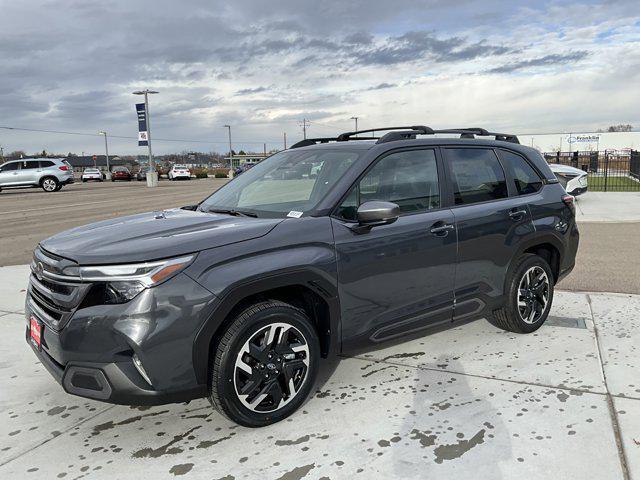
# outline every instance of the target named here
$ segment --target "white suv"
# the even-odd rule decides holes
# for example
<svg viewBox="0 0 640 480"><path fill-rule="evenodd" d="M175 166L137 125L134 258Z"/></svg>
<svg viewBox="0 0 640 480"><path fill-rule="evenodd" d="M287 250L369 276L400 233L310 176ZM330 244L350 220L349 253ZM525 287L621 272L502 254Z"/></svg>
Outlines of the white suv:
<svg viewBox="0 0 640 480"><path fill-rule="evenodd" d="M169 180L186 179L191 179L191 174L189 169L184 165L173 165L171 169L168 174Z"/></svg>
<svg viewBox="0 0 640 480"><path fill-rule="evenodd" d="M5 162L0 167L0 190L9 187L40 187L47 192L52 192L59 191L64 185L73 183L74 179L73 170L72 166L64 159L42 158L33 158Z"/></svg>

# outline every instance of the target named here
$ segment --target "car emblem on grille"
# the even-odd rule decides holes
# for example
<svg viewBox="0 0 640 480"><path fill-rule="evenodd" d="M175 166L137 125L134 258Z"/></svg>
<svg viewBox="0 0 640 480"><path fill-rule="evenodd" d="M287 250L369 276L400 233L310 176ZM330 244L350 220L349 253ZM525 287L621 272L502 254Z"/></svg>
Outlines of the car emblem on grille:
<svg viewBox="0 0 640 480"><path fill-rule="evenodd" d="M39 280L42 279L43 272L44 270L44 266L42 262L37 262L36 266L35 267L35 274L36 276Z"/></svg>

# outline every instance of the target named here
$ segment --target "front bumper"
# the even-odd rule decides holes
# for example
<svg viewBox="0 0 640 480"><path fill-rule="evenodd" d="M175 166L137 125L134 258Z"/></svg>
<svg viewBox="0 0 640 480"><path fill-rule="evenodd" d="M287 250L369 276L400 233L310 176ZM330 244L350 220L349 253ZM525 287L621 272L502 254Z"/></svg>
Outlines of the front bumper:
<svg viewBox="0 0 640 480"><path fill-rule="evenodd" d="M209 292L183 273L158 286L145 290L128 303L116 305L98 305L76 309L69 320L57 327L46 318L32 293L35 283L30 282L25 309L26 325L25 338L41 362L67 393L116 404L152 405L185 401L206 396L207 385L198 383L193 364L193 347L196 334L215 309L218 300ZM29 321L32 315L43 323L41 350L36 349L30 340ZM132 361L134 354L139 358L151 383L147 382Z"/></svg>
<svg viewBox="0 0 640 480"><path fill-rule="evenodd" d="M586 186L582 187L578 187L574 188L570 191L568 191L569 194L575 196L577 196L587 192L588 191L588 187Z"/></svg>

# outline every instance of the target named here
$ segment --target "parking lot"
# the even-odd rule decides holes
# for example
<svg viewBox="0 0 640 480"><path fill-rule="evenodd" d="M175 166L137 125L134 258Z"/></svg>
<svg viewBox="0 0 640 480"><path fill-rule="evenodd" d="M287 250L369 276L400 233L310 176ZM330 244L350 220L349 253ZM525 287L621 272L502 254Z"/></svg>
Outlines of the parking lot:
<svg viewBox="0 0 640 480"><path fill-rule="evenodd" d="M77 183L64 187L60 192L46 193L40 189L6 189L0 192L0 265L26 264L30 261L32 252L39 241L63 230L104 219L135 213L183 206L199 202L229 180L216 178L171 182L163 178L156 189L149 189L144 182L129 182Z"/></svg>
<svg viewBox="0 0 640 480"><path fill-rule="evenodd" d="M114 406L67 395L42 367L24 340L23 300L28 273L27 266L0 267L0 320L6 332L0 339L0 478L173 478L216 479L423 478L640 479L640 385L639 344L640 296L558 292L548 322L536 334L520 335L504 332L482 320L334 362L325 362L315 394L295 415L278 424L258 430L235 426L214 411L206 400L149 408Z"/></svg>
<svg viewBox="0 0 640 480"><path fill-rule="evenodd" d="M197 202L227 181L208 179L185 182L161 182L159 189L151 190L142 183L75 184L51 195L35 189L7 191L0 193L0 219L4 225L0 238L0 321L7 333L0 338L0 478L172 478L176 476L213 479L392 478L568 478L640 479L640 368L638 361L640 302L637 247L640 213L633 193L583 196L577 205L582 239L575 272L560 284L548 323L531 336L507 333L481 320L380 349L324 362L315 393L298 412L282 423L256 430L236 426L217 414L206 400L156 407L114 406L67 395L39 363L24 340L23 306L31 251L39 240L64 229L117 215L181 206Z"/></svg>

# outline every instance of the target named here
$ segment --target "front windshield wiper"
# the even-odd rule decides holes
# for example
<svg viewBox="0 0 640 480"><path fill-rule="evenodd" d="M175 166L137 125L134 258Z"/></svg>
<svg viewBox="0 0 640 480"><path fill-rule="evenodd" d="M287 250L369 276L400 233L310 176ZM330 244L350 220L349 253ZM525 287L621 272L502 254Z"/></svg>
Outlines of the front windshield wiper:
<svg viewBox="0 0 640 480"><path fill-rule="evenodd" d="M229 214L227 215L240 216L256 218L259 216L253 212L249 212L231 209L222 209L212 208L207 210L208 213Z"/></svg>

